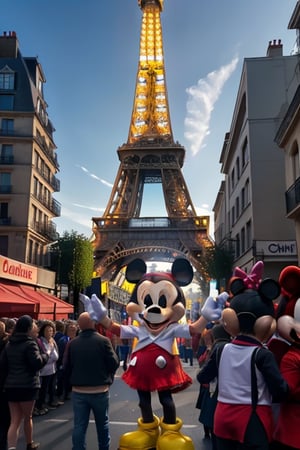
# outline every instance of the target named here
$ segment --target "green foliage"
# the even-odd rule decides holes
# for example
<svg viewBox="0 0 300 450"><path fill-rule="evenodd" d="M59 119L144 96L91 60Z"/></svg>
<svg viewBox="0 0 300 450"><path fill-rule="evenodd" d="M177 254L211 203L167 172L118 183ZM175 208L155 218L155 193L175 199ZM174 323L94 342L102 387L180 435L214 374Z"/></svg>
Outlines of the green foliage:
<svg viewBox="0 0 300 450"><path fill-rule="evenodd" d="M206 249L201 262L204 269L207 275L211 279L215 279L220 283L222 279L227 283L231 276L233 268L234 256L232 252L220 246L215 245Z"/></svg>
<svg viewBox="0 0 300 450"><path fill-rule="evenodd" d="M65 231L56 244L52 246L52 252L55 257L56 262L55 262L57 274L57 284L68 284L69 292L73 291L75 311L78 304L78 293L91 284L91 282L93 271L93 251L91 243L84 235L80 235L75 231L73 230L70 232Z"/></svg>

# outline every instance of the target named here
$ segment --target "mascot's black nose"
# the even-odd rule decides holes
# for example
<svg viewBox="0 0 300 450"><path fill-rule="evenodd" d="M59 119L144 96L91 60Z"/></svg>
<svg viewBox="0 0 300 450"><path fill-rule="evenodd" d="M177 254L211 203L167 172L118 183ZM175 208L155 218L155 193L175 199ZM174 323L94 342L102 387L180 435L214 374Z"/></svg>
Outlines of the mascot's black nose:
<svg viewBox="0 0 300 450"><path fill-rule="evenodd" d="M161 309L159 307L155 306L148 308L148 313L161 314Z"/></svg>

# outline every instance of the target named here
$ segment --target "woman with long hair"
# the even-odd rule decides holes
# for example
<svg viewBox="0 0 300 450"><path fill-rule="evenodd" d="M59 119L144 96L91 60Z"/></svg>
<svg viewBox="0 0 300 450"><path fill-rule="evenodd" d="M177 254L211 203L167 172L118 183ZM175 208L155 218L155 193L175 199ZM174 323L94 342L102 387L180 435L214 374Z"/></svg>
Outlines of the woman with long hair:
<svg viewBox="0 0 300 450"><path fill-rule="evenodd" d="M43 354L40 351L34 336L34 328L36 325L31 316L25 315L18 319L13 332L9 339L7 344L1 355L0 370L5 371L6 375L4 383L4 388L7 395L10 411L11 421L7 436L8 446L8 450L12 450L16 449L20 429L22 421L24 421L24 433L27 445L27 450L37 449L39 444L33 442L33 432L32 413L40 386L39 370L45 365L49 357L47 353Z"/></svg>

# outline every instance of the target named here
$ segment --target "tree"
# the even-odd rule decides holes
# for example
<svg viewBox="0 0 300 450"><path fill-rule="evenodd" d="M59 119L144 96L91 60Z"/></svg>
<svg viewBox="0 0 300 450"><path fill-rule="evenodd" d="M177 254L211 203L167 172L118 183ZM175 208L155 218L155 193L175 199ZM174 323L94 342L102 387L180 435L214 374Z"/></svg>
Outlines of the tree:
<svg viewBox="0 0 300 450"><path fill-rule="evenodd" d="M214 246L207 248L201 258L201 263L205 272L207 277L211 279L217 280L217 284L219 289L223 286L226 290L227 283L232 275L234 259L234 254L230 251L225 248L220 246L214 245Z"/></svg>
<svg viewBox="0 0 300 450"><path fill-rule="evenodd" d="M93 271L93 251L91 242L84 235L80 235L75 231L73 230L70 232L65 231L63 234L52 247L52 251L55 256L55 268L57 275L57 284L67 284L69 292L73 292L74 313L78 313L79 299L79 293L84 289L91 284L91 282Z"/></svg>

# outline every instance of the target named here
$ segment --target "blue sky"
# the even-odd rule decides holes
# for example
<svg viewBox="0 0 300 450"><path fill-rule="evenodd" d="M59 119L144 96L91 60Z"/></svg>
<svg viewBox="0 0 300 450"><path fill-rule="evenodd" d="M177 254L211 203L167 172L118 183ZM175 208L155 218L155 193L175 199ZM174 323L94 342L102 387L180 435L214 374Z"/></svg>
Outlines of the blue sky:
<svg viewBox="0 0 300 450"><path fill-rule="evenodd" d="M127 141L132 109L138 63L141 13L136 0L10 0L1 11L0 23L3 31L16 31L23 56L37 56L43 68L47 81L43 91L48 105L48 114L56 130L54 136L60 168L61 192L54 196L62 204L62 217L55 220L58 232L75 230L89 237L93 234L91 218L101 216L107 204L119 165L117 148ZM221 179L219 159L225 134L230 128L244 58L265 56L269 40L282 39L284 56L292 54L296 40L296 31L286 29L297 0L165 0L162 18L165 63L170 112L174 139L186 147L186 155L183 172L194 206L199 214L210 214L216 198ZM149 197L145 196L145 215L160 216L162 208L152 190Z"/></svg>

